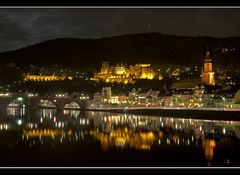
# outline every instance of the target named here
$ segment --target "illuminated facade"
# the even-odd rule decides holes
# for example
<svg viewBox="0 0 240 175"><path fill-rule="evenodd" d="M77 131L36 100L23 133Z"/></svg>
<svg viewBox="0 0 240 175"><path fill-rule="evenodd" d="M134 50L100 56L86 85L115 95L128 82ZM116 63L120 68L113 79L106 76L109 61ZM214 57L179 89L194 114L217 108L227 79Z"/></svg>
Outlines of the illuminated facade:
<svg viewBox="0 0 240 175"><path fill-rule="evenodd" d="M26 137L40 137L38 136L46 137L50 137L64 134L66 133L67 135L71 135L72 133L72 132L70 129L68 132L62 131L64 130L44 129L35 129L31 130L25 130L23 131L23 135Z"/></svg>
<svg viewBox="0 0 240 175"><path fill-rule="evenodd" d="M150 67L150 64L142 64L130 65L128 69L124 64L120 64L122 65L110 66L111 65L107 62L103 62L102 65L101 72L96 74L91 80L98 81L105 81L106 83L110 82L113 83L115 82L120 83L124 83L126 84L131 83L131 84L135 83L135 80L138 79L151 79L155 78L156 74L154 70Z"/></svg>
<svg viewBox="0 0 240 175"><path fill-rule="evenodd" d="M111 101L112 95L111 87L103 87L102 90L102 95L103 99L106 103L107 100L109 103L110 99Z"/></svg>
<svg viewBox="0 0 240 175"><path fill-rule="evenodd" d="M24 78L25 81L57 81L68 80L72 80L72 77L56 76L49 76L33 75L25 75Z"/></svg>
<svg viewBox="0 0 240 175"><path fill-rule="evenodd" d="M93 94L95 95L94 96L93 101L96 103L102 103L100 102L115 104L125 104L127 103L127 99L128 99L127 95L123 94L112 94L112 92L111 87L103 87L102 89L102 93L97 92Z"/></svg>
<svg viewBox="0 0 240 175"><path fill-rule="evenodd" d="M206 55L204 63L204 67L202 73L202 83L208 85L215 85L214 72L212 70L212 64L210 56L210 53L208 52L206 52Z"/></svg>

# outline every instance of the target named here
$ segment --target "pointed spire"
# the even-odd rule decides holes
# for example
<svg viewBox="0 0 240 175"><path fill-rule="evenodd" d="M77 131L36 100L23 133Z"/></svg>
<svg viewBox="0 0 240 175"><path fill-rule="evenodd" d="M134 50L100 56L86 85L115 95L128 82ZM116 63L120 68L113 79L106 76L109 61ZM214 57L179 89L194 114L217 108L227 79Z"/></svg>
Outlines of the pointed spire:
<svg viewBox="0 0 240 175"><path fill-rule="evenodd" d="M206 57L210 57L210 52L208 50L206 53Z"/></svg>
<svg viewBox="0 0 240 175"><path fill-rule="evenodd" d="M210 53L209 48L208 50L208 46L207 44L207 49L205 58L204 62L211 62Z"/></svg>
<svg viewBox="0 0 240 175"><path fill-rule="evenodd" d="M207 63L211 62L210 53L208 52L206 52L205 63Z"/></svg>

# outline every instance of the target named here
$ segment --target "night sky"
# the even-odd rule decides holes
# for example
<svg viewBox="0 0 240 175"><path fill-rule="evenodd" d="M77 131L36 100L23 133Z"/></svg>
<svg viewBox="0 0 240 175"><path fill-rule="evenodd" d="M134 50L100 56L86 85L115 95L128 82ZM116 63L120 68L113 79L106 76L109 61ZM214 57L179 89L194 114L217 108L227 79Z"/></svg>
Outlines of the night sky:
<svg viewBox="0 0 240 175"><path fill-rule="evenodd" d="M65 37L84 38L95 38L134 33L143 33L145 25L151 24L152 32L156 32L168 34L191 36L210 36L217 37L240 36L240 9L35 9L0 9L0 52L12 50L30 45L36 43L55 38Z"/></svg>

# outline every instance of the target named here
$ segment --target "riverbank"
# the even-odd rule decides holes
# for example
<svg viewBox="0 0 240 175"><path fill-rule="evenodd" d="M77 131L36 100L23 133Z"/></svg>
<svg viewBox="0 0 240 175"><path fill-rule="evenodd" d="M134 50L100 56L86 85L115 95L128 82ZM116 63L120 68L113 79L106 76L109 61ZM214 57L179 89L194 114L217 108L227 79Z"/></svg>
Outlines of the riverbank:
<svg viewBox="0 0 240 175"><path fill-rule="evenodd" d="M175 109L167 108L146 108L142 109L138 108L112 108L114 109L106 108L107 109L101 108L103 109L85 109L85 111L95 111L102 112L121 113L125 113L137 115L157 116L168 116L180 118L204 119L211 120L227 120L240 121L240 111L238 110L224 110L196 109L179 109L173 108Z"/></svg>

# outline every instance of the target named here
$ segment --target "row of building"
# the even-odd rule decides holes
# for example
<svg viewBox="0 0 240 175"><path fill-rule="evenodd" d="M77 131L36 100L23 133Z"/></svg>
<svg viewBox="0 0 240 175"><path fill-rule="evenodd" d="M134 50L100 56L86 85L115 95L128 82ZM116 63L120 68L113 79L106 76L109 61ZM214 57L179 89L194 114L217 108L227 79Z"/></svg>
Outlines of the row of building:
<svg viewBox="0 0 240 175"><path fill-rule="evenodd" d="M164 88L159 90L147 89L149 90L138 90L134 89L127 94L112 94L111 87L105 87L102 89L102 93L94 93L94 102L97 104L105 103L106 104L114 104L118 105L125 104L129 105L142 106L153 106L176 107L232 107L230 108L239 107L240 102L239 97L239 90L235 96L235 91L232 91L230 86L224 88L216 86L215 83L214 73L212 69L212 63L210 53L206 52L202 74L202 79L195 79L179 81L173 84L171 88L169 89ZM130 67L130 69L126 69L122 64L120 67L109 67L109 63L104 63L102 66L101 73L98 73L95 77L96 80L104 80L106 81L110 79L113 73L113 69L115 70L115 74L119 75L121 78L124 74L125 79L118 78L117 81L121 81L129 78L130 75L135 75L132 77L139 78L147 78L152 79L154 74L152 69L150 69L150 65L137 65L134 67ZM146 71L140 71L140 67L144 70ZM110 81L114 81L117 79L113 79ZM146 76L150 74L153 76ZM138 73L141 72L142 74Z"/></svg>
<svg viewBox="0 0 240 175"><path fill-rule="evenodd" d="M236 93L230 91L232 90L224 89L219 89L208 86L201 85L197 85L191 88L180 88L176 85L172 85L174 86L170 90L164 89L144 89L146 90L138 89L139 90L134 89L128 93L112 93L111 87L106 87L102 88L102 93L98 92L94 94L93 101L96 106L94 107L99 107L108 105L115 106L150 106L173 107L186 107L190 108L209 107L217 107L240 108L240 90Z"/></svg>

